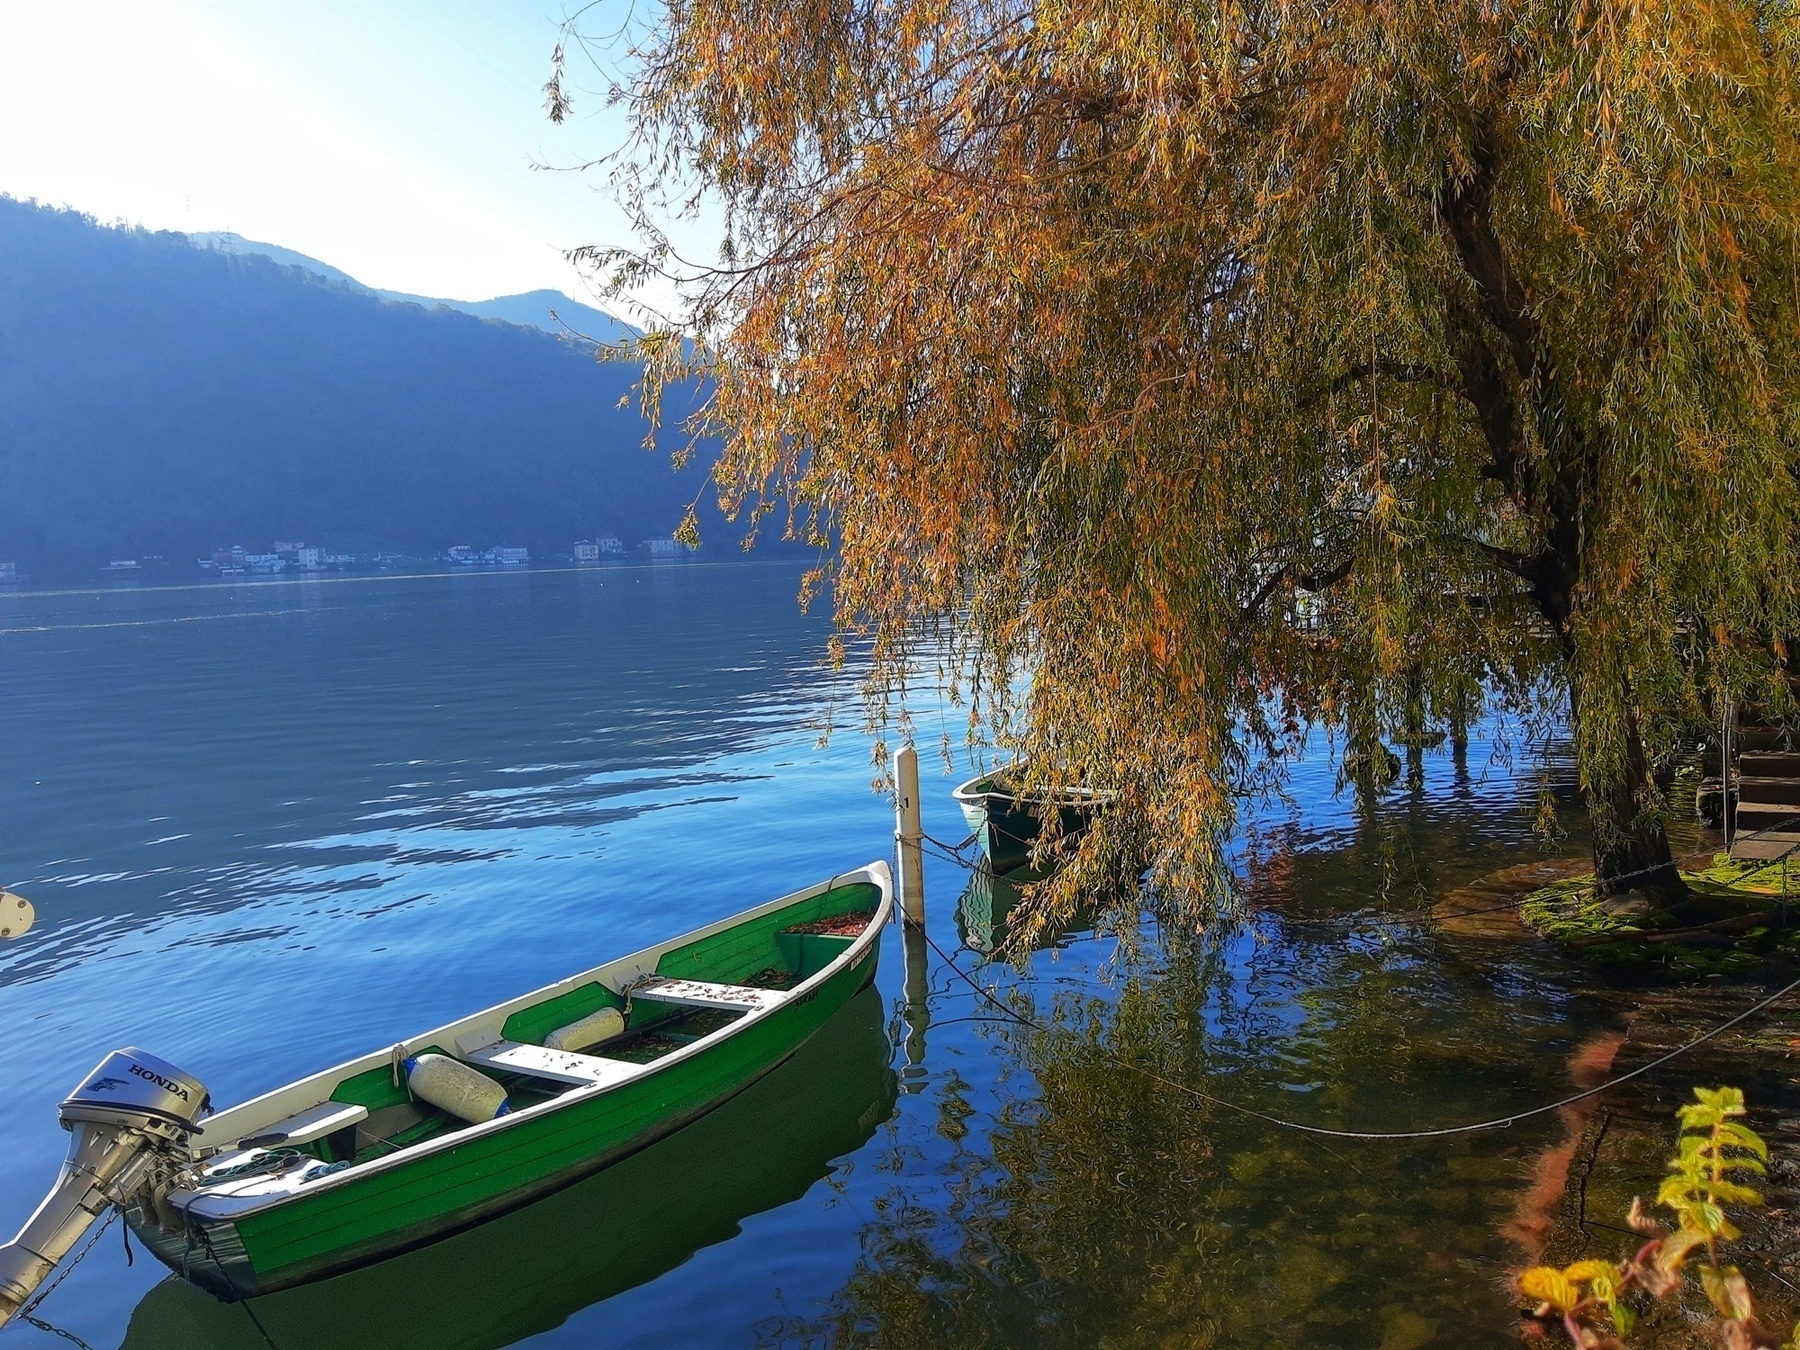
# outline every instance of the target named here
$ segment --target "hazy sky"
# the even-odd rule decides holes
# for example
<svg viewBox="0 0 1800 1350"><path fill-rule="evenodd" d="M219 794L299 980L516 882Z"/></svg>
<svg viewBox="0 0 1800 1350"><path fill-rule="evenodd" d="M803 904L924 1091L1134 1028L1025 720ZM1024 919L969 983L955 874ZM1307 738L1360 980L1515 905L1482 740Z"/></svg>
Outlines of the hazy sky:
<svg viewBox="0 0 1800 1350"><path fill-rule="evenodd" d="M378 287L470 300L547 286L588 298L561 251L577 244L629 242L601 175L534 171L533 162L568 165L612 150L623 139L620 118L596 93L578 99L576 121L559 129L543 116L542 93L565 5L530 0L155 0L59 2L0 0L0 193L166 229L231 231L308 253ZM606 11L624 12L621 0L590 14L586 27L605 27Z"/></svg>

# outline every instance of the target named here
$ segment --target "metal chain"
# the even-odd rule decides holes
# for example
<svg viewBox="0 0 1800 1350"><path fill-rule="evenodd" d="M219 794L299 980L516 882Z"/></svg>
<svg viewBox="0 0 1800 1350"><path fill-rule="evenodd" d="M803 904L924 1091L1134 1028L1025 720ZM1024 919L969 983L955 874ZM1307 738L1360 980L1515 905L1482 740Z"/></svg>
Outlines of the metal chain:
<svg viewBox="0 0 1800 1350"><path fill-rule="evenodd" d="M951 845L943 842L928 834L921 833L921 844L929 845L934 854L944 860L971 870L979 864L979 857L971 858L968 854L968 849L977 842L977 836L972 834L959 844Z"/></svg>
<svg viewBox="0 0 1800 1350"><path fill-rule="evenodd" d="M35 1315L36 1311L54 1291L95 1247L103 1234L117 1217L117 1210L109 1210L106 1218L93 1232L74 1259L63 1266L54 1279L22 1306L17 1315L19 1319L41 1330L69 1341L85 1350L93 1350L82 1338Z"/></svg>

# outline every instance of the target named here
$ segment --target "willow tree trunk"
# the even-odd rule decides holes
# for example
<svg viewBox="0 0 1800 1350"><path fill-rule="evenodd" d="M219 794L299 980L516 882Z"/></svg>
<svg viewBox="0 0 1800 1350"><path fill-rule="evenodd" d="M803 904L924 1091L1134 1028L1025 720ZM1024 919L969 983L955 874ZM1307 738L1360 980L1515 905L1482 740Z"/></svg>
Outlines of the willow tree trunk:
<svg viewBox="0 0 1800 1350"><path fill-rule="evenodd" d="M1587 796L1594 833L1593 849L1596 881L1608 894L1637 890L1676 900L1687 896L1687 888L1674 861L1660 808L1661 796L1653 778L1628 685L1624 690L1619 772L1589 781ZM1571 728L1579 733L1580 706L1571 680Z"/></svg>
<svg viewBox="0 0 1800 1350"><path fill-rule="evenodd" d="M1492 458L1483 473L1503 487L1525 519L1543 519L1547 532L1538 550L1525 556L1483 545L1486 558L1527 582L1540 612L1560 640L1570 695L1571 723L1579 745L1580 689L1575 603L1588 561L1584 527L1601 479L1603 432L1570 413L1570 401L1541 326L1541 314L1501 244L1491 210L1502 141L1498 126L1489 126L1476 138L1473 172L1452 182L1445 200L1443 221L1473 289L1472 304L1454 289L1446 292L1446 315L1463 393L1477 414ZM1628 682L1622 681L1621 739L1588 775L1588 803L1595 830L1595 877L1608 891L1643 889L1676 896L1687 893L1672 858ZM1533 404L1535 423L1546 438L1545 473L1531 465L1522 431L1525 398Z"/></svg>

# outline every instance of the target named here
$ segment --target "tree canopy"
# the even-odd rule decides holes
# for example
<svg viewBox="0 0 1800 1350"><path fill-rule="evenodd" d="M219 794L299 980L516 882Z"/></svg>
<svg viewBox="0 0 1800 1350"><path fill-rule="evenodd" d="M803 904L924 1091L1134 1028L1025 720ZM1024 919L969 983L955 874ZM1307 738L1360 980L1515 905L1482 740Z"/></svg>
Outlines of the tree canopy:
<svg viewBox="0 0 1800 1350"><path fill-rule="evenodd" d="M671 0L637 42L623 94L637 130L619 181L642 215L696 188L725 203L727 235L719 266L688 271L687 345L651 338L667 375L696 362L717 379L701 428L725 439L717 474L727 504L834 547L827 574L841 622L872 637L882 675L897 678L928 633L947 634L973 729L1013 736L1041 775L1115 784L1127 803L1085 845L1071 888L1130 857L1157 857L1165 881L1209 879L1236 803L1320 728L1350 748L1467 716L1482 698L1570 716L1602 874L1620 884L1675 885L1653 767L1711 723L1724 692L1783 711L1796 610L1796 433L1800 428L1800 35L1792 3L1719 0L1250 0L1213 6L1140 0ZM639 250L589 252L624 287L678 262L654 230ZM569 106L560 71L549 88L553 116Z"/></svg>

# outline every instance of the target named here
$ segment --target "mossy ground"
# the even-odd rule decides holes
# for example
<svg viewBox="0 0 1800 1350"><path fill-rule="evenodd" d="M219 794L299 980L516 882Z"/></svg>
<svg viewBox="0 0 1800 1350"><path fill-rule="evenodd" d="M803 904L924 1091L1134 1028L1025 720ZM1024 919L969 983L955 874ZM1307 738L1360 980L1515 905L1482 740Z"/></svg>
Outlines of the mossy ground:
<svg viewBox="0 0 1800 1350"><path fill-rule="evenodd" d="M1705 867L1681 872L1691 894L1674 904L1637 892L1612 897L1596 891L1591 873L1559 881L1533 891L1521 904L1520 919L1543 936L1599 964L1658 972L1678 978L1718 974L1746 974L1771 963L1800 963L1800 864L1736 860L1720 852Z"/></svg>

